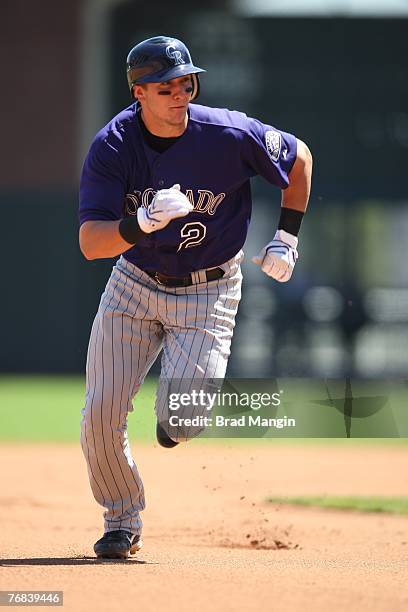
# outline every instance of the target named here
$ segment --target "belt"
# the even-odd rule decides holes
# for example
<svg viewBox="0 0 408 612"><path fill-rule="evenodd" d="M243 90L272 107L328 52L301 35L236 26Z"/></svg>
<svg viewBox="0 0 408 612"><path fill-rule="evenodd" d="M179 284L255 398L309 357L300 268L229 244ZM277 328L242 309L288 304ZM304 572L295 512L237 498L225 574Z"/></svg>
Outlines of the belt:
<svg viewBox="0 0 408 612"><path fill-rule="evenodd" d="M159 284L169 287L187 287L197 283L193 281L192 274L182 277L170 276L157 272L144 271ZM223 277L225 273L222 268L217 267L217 268L210 269L205 271L205 274L207 282L217 280ZM194 275L197 273L193 273Z"/></svg>

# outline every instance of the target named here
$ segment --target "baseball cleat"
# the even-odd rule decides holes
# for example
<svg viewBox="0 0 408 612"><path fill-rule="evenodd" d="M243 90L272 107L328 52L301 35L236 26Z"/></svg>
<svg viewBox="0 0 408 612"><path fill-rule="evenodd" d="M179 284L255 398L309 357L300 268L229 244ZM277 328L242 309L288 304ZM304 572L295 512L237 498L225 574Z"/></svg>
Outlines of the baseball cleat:
<svg viewBox="0 0 408 612"><path fill-rule="evenodd" d="M98 558L102 558L125 559L129 557L129 554L134 554L141 549L142 545L141 535L134 535L130 532L125 530L113 530L115 531L106 532L101 539L96 542L94 546L94 552Z"/></svg>
<svg viewBox="0 0 408 612"><path fill-rule="evenodd" d="M163 427L158 423L157 422L156 431L156 435L158 443L162 446L166 448L172 448L178 445L179 443L170 438L167 434Z"/></svg>

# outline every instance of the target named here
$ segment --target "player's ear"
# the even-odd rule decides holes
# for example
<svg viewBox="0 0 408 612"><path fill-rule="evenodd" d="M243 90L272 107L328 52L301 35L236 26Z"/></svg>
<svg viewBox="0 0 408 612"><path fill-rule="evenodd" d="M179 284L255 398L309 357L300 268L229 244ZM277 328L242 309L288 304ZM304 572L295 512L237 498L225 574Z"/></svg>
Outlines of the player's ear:
<svg viewBox="0 0 408 612"><path fill-rule="evenodd" d="M144 84L138 84L133 86L133 95L135 99L136 97L139 101L145 99L145 89L143 85Z"/></svg>

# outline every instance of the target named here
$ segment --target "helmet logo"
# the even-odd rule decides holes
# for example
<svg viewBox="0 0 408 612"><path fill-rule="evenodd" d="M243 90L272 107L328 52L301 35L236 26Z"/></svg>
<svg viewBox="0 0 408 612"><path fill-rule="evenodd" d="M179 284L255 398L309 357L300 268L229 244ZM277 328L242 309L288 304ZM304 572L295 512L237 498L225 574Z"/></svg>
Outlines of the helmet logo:
<svg viewBox="0 0 408 612"><path fill-rule="evenodd" d="M185 62L182 57L182 53L178 50L172 45L170 45L166 47L166 54L169 59L173 60L175 65L178 65L185 64Z"/></svg>

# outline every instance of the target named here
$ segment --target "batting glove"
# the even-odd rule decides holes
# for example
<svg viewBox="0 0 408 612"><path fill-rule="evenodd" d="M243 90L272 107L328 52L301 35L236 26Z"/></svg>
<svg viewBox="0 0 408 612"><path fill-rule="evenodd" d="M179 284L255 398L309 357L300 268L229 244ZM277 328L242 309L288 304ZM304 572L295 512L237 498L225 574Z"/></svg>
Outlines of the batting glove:
<svg viewBox="0 0 408 612"><path fill-rule="evenodd" d="M140 228L144 233L149 233L160 230L167 226L170 221L176 218L185 216L193 210L193 206L188 199L180 190L180 184L175 184L172 188L159 190L154 197L148 208L140 207L137 211L137 217Z"/></svg>
<svg viewBox="0 0 408 612"><path fill-rule="evenodd" d="M298 238L283 230L277 230L273 240L264 247L258 255L252 258L252 262L261 266L262 271L279 282L287 282L291 277L298 255L297 248L298 242Z"/></svg>

